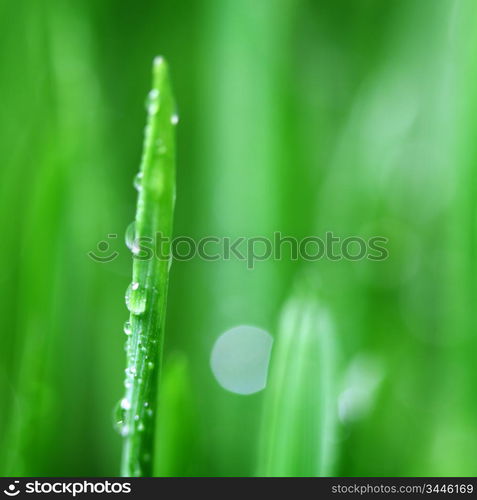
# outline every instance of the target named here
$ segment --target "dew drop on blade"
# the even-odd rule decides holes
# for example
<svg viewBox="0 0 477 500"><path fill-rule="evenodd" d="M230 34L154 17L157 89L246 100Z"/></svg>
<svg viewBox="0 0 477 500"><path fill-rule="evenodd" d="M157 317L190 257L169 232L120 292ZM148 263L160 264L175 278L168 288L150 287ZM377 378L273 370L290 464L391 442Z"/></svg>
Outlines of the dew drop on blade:
<svg viewBox="0 0 477 500"><path fill-rule="evenodd" d="M152 115L157 113L159 109L159 91L156 89L152 89L149 93L146 100L146 108L149 114Z"/></svg>
<svg viewBox="0 0 477 500"><path fill-rule="evenodd" d="M120 404L122 409L125 410L129 410L131 408L131 404L129 400L127 398L123 398Z"/></svg>
<svg viewBox="0 0 477 500"><path fill-rule="evenodd" d="M137 315L144 313L146 306L146 291L144 287L140 286L137 282L133 282L127 289L125 297L126 305L130 312Z"/></svg>
<svg viewBox="0 0 477 500"><path fill-rule="evenodd" d="M124 424L125 426L125 419L126 413L124 409L122 408L121 403L123 401L119 401L116 405L114 409L113 416L113 426L116 432L117 432L122 435Z"/></svg>
<svg viewBox="0 0 477 500"><path fill-rule="evenodd" d="M126 321L124 325L124 333L129 336L130 334L131 336L132 330L130 321Z"/></svg>
<svg viewBox="0 0 477 500"><path fill-rule="evenodd" d="M154 59L154 65L157 66L162 65L164 63L164 59L163 56L156 56Z"/></svg>
<svg viewBox="0 0 477 500"><path fill-rule="evenodd" d="M138 191L140 191L142 188L142 184L143 174L142 172L138 172L135 176L133 182L134 188Z"/></svg>
<svg viewBox="0 0 477 500"><path fill-rule="evenodd" d="M125 237L125 242L128 248L134 253L137 246L136 235L136 223L133 221L134 222L130 223L126 230Z"/></svg>

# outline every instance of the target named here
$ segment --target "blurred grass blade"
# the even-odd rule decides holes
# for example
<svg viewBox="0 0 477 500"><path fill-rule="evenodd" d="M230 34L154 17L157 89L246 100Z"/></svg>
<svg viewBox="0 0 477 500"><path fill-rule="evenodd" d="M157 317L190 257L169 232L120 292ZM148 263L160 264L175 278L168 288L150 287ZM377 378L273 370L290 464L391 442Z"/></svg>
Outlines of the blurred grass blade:
<svg viewBox="0 0 477 500"><path fill-rule="evenodd" d="M274 349L268 387L266 391L259 456L258 476L322 476L330 474L333 458L334 427L336 411L333 376L335 353L332 325L327 312L311 294L301 292L289 300L283 311L278 335Z"/></svg>
<svg viewBox="0 0 477 500"><path fill-rule="evenodd" d="M158 417L154 470L154 475L161 477L187 477L200 475L201 471L197 467L202 461L198 454L199 450L197 416L196 409L194 405L188 362L184 354L180 353L173 353L165 363L160 385L159 400L160 411Z"/></svg>
<svg viewBox="0 0 477 500"><path fill-rule="evenodd" d="M123 476L151 476L154 439L154 413L156 409L157 386L161 360L164 331L169 269L170 240L161 247L161 255L155 255L151 258L143 258L141 244L152 240L158 232L165 238L171 238L175 195L175 160L174 127L177 122L166 61L158 56L153 64L153 86L147 100L148 120L146 129L143 155L139 174L135 181L135 185L139 192L132 250L135 257L133 265L133 280L126 293L126 304L130 312L130 318L125 327L125 333L129 336L127 345L126 394L119 406L118 424L124 439L122 470Z"/></svg>

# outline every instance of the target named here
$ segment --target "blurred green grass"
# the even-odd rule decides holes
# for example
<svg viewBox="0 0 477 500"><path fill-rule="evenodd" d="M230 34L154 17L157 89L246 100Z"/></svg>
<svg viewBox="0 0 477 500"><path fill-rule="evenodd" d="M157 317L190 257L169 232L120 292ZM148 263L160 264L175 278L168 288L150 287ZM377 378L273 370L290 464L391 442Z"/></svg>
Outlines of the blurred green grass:
<svg viewBox="0 0 477 500"><path fill-rule="evenodd" d="M299 238L332 230L337 235L382 235L389 238L390 258L384 262L262 262L249 272L243 262L178 262L172 267L166 331L164 393L165 423L178 413L183 431L174 426L171 439L158 454L157 474L253 475L256 471L264 393L242 397L221 390L209 370L209 355L216 337L233 325L254 324L276 335L280 312L298 275L304 272L320 280L320 297L333 317L338 353L338 387L357 355L378 360L383 378L362 416L337 422L334 475L475 475L476 420L476 251L475 142L477 5L471 0L286 0L272 1L193 0L187 3L145 0L139 4L106 0L23 2L0 2L2 121L0 125L2 257L1 306L3 323L0 354L0 446L0 472L5 475L112 476L119 473L120 440L112 427L112 410L123 392L125 291L129 281L131 259L121 237L134 215L135 197L132 181L139 165L151 60L164 53L171 67L181 121L178 130L178 182L175 227L176 235L269 236L276 230ZM121 238L108 241L121 255L108 265L91 261L86 254L113 232Z"/></svg>

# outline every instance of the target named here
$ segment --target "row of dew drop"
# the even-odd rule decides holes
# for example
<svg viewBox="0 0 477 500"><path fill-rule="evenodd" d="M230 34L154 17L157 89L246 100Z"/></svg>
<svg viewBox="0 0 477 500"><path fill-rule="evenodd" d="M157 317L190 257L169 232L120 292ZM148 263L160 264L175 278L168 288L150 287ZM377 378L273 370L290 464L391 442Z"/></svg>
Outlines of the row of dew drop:
<svg viewBox="0 0 477 500"><path fill-rule="evenodd" d="M138 357L141 352L144 356L145 366L151 372L155 365L152 361L148 361L146 339L142 334L141 326L139 324L137 331L138 337L137 342L137 346L134 346L132 340L133 326L130 319L124 323L123 331L127 338L125 345L125 349L127 354L128 366L125 371L126 375L124 383L126 390L126 395L116 406L114 414L114 427L121 436L125 437L129 435L132 430L127 422L128 411L131 411L131 390L135 381L139 386L143 384L143 379L138 372ZM129 286L126 292L125 299L126 305L131 314L139 318L146 310L146 288L137 282L133 282ZM138 412L134 417L134 424L139 432L145 431L145 424ZM149 403L145 401L143 413L148 417L153 417L153 409L149 407ZM156 345L156 339L149 342Z"/></svg>
<svg viewBox="0 0 477 500"><path fill-rule="evenodd" d="M152 89L148 94L146 100L145 106L147 111L150 116L157 114L160 108L160 103L159 99L160 97L160 93L158 89ZM170 121L172 125L177 125L179 121L179 117L176 111L170 116Z"/></svg>
<svg viewBox="0 0 477 500"><path fill-rule="evenodd" d="M131 402L128 396L136 378L139 386L143 382L142 378L138 377L136 365L137 360L131 340L132 330L131 321L127 320L124 325L123 331L128 337L125 347L127 353L128 365L126 369L126 378L124 383L127 395L116 404L114 415L114 428L121 436L126 437L132 432L127 423L127 415L131 408ZM145 312L147 299L146 288L137 282L132 282L127 289L125 296L126 305L131 314L139 316ZM140 249L136 238L135 221L128 226L126 233L126 245L134 255L138 254ZM159 92L156 88L149 92L146 103L146 108L149 115L155 115L159 110ZM141 332L139 329L138 349L145 354L146 366L151 371L154 367L153 361L147 361L147 349L141 336ZM142 190L143 173L139 171L134 178L133 185L138 192ZM162 139L158 139L156 146L160 155L167 154L167 149ZM145 424L137 413L134 417L139 433L145 430ZM150 406L149 402L143 402L144 414L151 419L154 412ZM171 124L176 125L179 121L179 116L175 112L171 117ZM148 133L148 125L145 132ZM156 340L150 341L155 344Z"/></svg>
<svg viewBox="0 0 477 500"><path fill-rule="evenodd" d="M143 376L146 375L146 370L152 372L154 368L154 363L148 359L148 354L149 348L146 337L142 333L140 324L136 330L138 336L135 346L132 339L133 327L131 321L127 320L124 324L123 330L127 338L125 345L125 349L127 354L128 365L125 371L125 375L124 385L126 390L126 394L115 407L114 418L114 427L121 436L127 437L133 429L127 422L128 413L132 408L132 390L134 383L140 387L144 382ZM138 287L134 282L128 289L126 296L126 303L131 313L138 318L145 310L145 288ZM143 417L152 418L153 412L149 402L143 402L143 408L138 408L133 420L133 424L139 432L145 431L145 425ZM141 354L142 355L143 369L142 373L138 368ZM158 342L154 339L149 340L150 345L156 345ZM132 298L133 294L139 292L139 296Z"/></svg>

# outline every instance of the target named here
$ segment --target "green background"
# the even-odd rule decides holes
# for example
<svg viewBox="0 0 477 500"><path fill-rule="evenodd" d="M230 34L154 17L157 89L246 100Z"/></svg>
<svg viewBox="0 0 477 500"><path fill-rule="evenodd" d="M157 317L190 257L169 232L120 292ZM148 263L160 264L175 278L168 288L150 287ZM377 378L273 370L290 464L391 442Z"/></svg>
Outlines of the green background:
<svg viewBox="0 0 477 500"><path fill-rule="evenodd" d="M477 2L470 0L264 0L117 1L1 0L0 5L0 166L1 242L0 467L1 475L112 476L119 473L121 439L113 430L113 408L122 395L125 363L123 324L127 317L123 296L131 277L131 257L122 238L135 213L136 193L131 185L140 160L152 58L162 53L170 64L180 119L177 131L177 193L175 234L191 236L270 236L276 231L299 238L331 231L338 236L388 237L389 260L294 262L290 260L259 262L253 271L237 260L176 262L172 267L166 333L162 423L158 438L157 473L168 475L256 475L260 443L268 423L262 411L266 391L246 397L227 392L218 385L208 367L214 340L226 329L242 324L258 325L276 336L282 307L304 274L321 283L315 297L330 316L335 347L333 384L336 394L326 403L335 419L331 476L476 475L477 353L475 301L477 297L477 154L475 143L477 92ZM352 377L367 397L366 409L350 422L339 418L340 389L358 364L362 376ZM120 256L108 265L92 261L87 255L104 239ZM306 404L296 415L309 416Z"/></svg>

